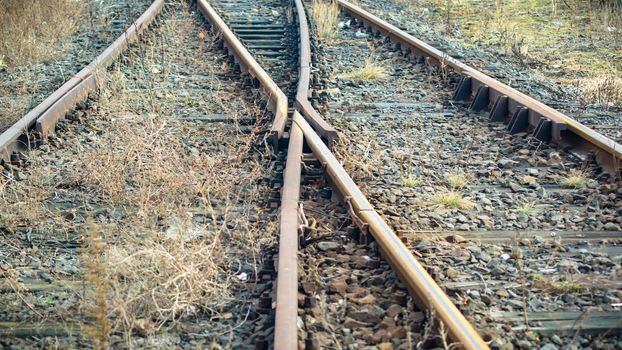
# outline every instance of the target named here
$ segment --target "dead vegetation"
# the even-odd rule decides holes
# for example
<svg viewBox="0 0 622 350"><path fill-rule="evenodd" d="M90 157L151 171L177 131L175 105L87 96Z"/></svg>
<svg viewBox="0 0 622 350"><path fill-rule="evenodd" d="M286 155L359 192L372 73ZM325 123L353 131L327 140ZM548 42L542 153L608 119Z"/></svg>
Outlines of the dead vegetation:
<svg viewBox="0 0 622 350"><path fill-rule="evenodd" d="M84 186L103 203L127 208L132 207L136 211L130 220L148 227L160 225L156 218L165 218L173 213L179 217L193 205L194 196L205 191L203 181L197 170L202 169L212 170L216 164L210 164L210 159L191 155L181 144L172 126L174 121L161 118L128 116L110 121L109 132L105 136L101 147L96 147L84 153L77 165L80 170L72 180ZM186 176L178 176L181 170ZM100 169L108 169L104 173Z"/></svg>
<svg viewBox="0 0 622 350"><path fill-rule="evenodd" d="M148 117L134 116L130 119L107 120L109 130L98 139L97 146L82 151L70 172L54 170L37 159L21 181L10 180L3 188L2 210L4 227L22 228L30 226L40 232L71 230L81 231L85 223L83 215L94 216L86 221L88 242L81 254L82 272L87 288L79 286L76 292L83 296L83 329L95 348L106 349L111 334L122 334L127 343L131 345L133 335L148 336L173 326L176 322L206 315L217 315L228 303L239 302L229 292L238 272L235 267L244 264L238 259L250 259L250 263L257 263L262 245L271 243L272 236L264 234L273 230L272 222L257 223L249 217L262 214L258 209L261 193L258 181L266 171L263 163L252 159L240 164L237 158L224 154L207 157L202 153L193 153L180 144L179 134L180 122L164 117L154 120ZM66 211L50 211L52 188L62 188L60 195L70 195L85 203L77 207L79 214L68 222ZM83 145L73 145L70 152L77 152ZM232 135L222 134L221 139L232 139ZM106 111L106 115L117 115L112 111ZM76 315L63 315L75 320ZM32 154L33 160L41 155Z"/></svg>
<svg viewBox="0 0 622 350"><path fill-rule="evenodd" d="M86 3L82 1L66 0L33 0L29 1L13 0L2 0L0 4L0 36L2 40L0 44L0 65L14 66L40 62L54 57L61 50L52 50L49 48L65 45L65 40L77 30L80 17L85 12Z"/></svg>
<svg viewBox="0 0 622 350"><path fill-rule="evenodd" d="M87 221L89 234L88 238L88 242L83 252L84 270L84 279L92 288L88 289L85 294L85 299L89 301L84 304L84 312L86 316L91 322L84 324L83 330L87 337L91 339L93 348L100 350L107 349L109 344L109 335L111 331L111 326L108 317L108 312L109 308L108 297L109 288L108 281L108 268L105 256L107 245L103 237L100 236L99 228L90 217Z"/></svg>
<svg viewBox="0 0 622 350"><path fill-rule="evenodd" d="M361 68L344 73L338 76L341 78L360 81L373 80L383 79L387 77L386 70L381 66L375 63L373 59L366 59L365 62Z"/></svg>
<svg viewBox="0 0 622 350"><path fill-rule="evenodd" d="M469 179L468 179L467 175L462 172L450 172L445 174L445 180L450 187L457 190L461 189L467 185Z"/></svg>
<svg viewBox="0 0 622 350"><path fill-rule="evenodd" d="M435 193L434 193L429 196L428 201L431 205L435 206L439 206L448 209L453 209L468 210L472 209L475 205L473 202L463 196L460 192L448 190L441 190Z"/></svg>
<svg viewBox="0 0 622 350"><path fill-rule="evenodd" d="M11 169L14 171L3 172L0 181L0 199L2 210L0 210L0 225L10 231L14 231L20 227L31 227L35 229L39 228L40 221L39 219L47 214L47 209L44 204L44 199L50 196L54 179L45 167L34 168L26 174L18 169ZM27 177L26 181L21 180Z"/></svg>
<svg viewBox="0 0 622 350"><path fill-rule="evenodd" d="M108 244L103 254L106 272L102 279L107 287L108 319L113 334L123 334L126 342L131 345L133 335L149 336L192 318L217 315L231 303L240 302L231 292L237 270L232 266L242 266L247 258L255 265L263 244L270 244L273 236L260 234L271 231L273 224L249 219L260 214L261 186L259 181L266 172L266 164L261 156L247 154L254 134L239 134L237 124L224 129L215 124L209 131L198 128L165 113L175 106L187 106L201 110L209 108L208 103L188 101L188 95L182 92L164 95L159 102L144 100L144 94L131 85L131 74L145 74L141 67L157 67L156 62L145 60L136 73L131 70L117 71L118 77L112 91L100 94L109 102L96 123L89 126L95 130L105 127L107 132L100 136L96 145L82 150L70 180L93 198L110 213L117 213L117 217L97 216L101 231ZM215 146L201 146L199 141L206 132ZM255 113L252 109L240 109L231 114L245 115ZM103 318L92 318L96 329L106 329L96 324ZM86 294L85 303L97 303ZM174 70L174 67L160 67L159 70ZM239 162L240 153L246 161ZM220 83L214 82L213 87L218 88Z"/></svg>
<svg viewBox="0 0 622 350"><path fill-rule="evenodd" d="M231 89L223 91L212 61L220 58L196 54L180 57L174 46L162 53L159 40L152 40L150 45L128 53L122 68L118 66L110 71L116 80L100 90L100 102L86 111L69 117L60 133L63 146L48 154L45 149L38 149L26 156L29 166L22 170L4 173L4 182L0 190L0 212L3 225L16 230L30 227L38 235L62 232L73 232L88 237L80 256L80 276L86 283L76 287L75 294L81 297L80 314L54 315L79 323L94 348L106 348L111 345L113 335L127 347L133 347L134 336L147 336L173 328L188 320L216 318L231 305L249 303L232 292L237 286L241 266L257 270L262 248L273 243L275 223L270 219L262 219L264 198L268 188L262 180L271 172L268 154L249 146L255 144L257 127L246 133L239 124L208 124L179 119L195 111L207 114L212 111L239 116L256 115L256 109ZM189 66L210 77L211 88L195 100L189 100L180 83L169 89L159 89L156 97L145 91L154 91L154 84L166 82L160 72L179 74L178 70ZM185 21L168 22L162 25L164 33L185 35L192 30L193 17L188 16ZM57 201L70 203L70 209L55 209ZM201 42L202 50L208 50L211 40ZM136 77L152 77L140 83Z"/></svg>
<svg viewBox="0 0 622 350"><path fill-rule="evenodd" d="M586 104L599 104L607 106L608 105L618 104L622 105L622 77L614 76L602 76L594 78L582 78L577 81L579 101Z"/></svg>
<svg viewBox="0 0 622 350"><path fill-rule="evenodd" d="M332 42L336 36L337 32L337 26L339 11L336 0L313 0L311 8L311 18L316 27L316 33L321 41L328 43Z"/></svg>
<svg viewBox="0 0 622 350"><path fill-rule="evenodd" d="M564 177L559 180L560 184L566 187L570 188L579 189L584 188L587 184L587 175L585 171L579 170L573 170L568 173L566 177Z"/></svg>
<svg viewBox="0 0 622 350"><path fill-rule="evenodd" d="M588 289L584 281L574 277L572 275L555 278L538 274L532 274L530 277L531 283L533 287L555 294L573 294L580 293Z"/></svg>
<svg viewBox="0 0 622 350"><path fill-rule="evenodd" d="M260 238L261 226L250 223L249 216L256 213L255 207L260 195L255 183L262 174L262 165L256 162L238 163L236 158L206 157L199 153L194 154L181 146L177 131L180 126L173 120L142 118L136 116L131 120L111 120L111 132L101 141L101 145L85 152L78 163L72 181L79 182L83 193L91 193L108 212L123 210L116 218L98 215L99 229L107 244L100 243L96 237L83 255L85 274L94 291L85 294L85 302L96 311L108 305L107 318L96 312L88 329L103 330L123 334L129 343L133 334L147 336L169 327L178 321L207 314L214 315L234 299L230 293L232 276L237 271L227 268L235 264L236 256L255 256L259 252L262 242L271 238ZM104 344L105 335L93 331L93 344ZM245 254L231 253L243 247ZM98 257L96 266L87 262Z"/></svg>
<svg viewBox="0 0 622 350"><path fill-rule="evenodd" d="M452 36L465 47L480 50L482 46L488 46L515 58L517 63L532 68L546 78L562 85L576 86L576 96L580 103L609 105L622 101L620 75L622 71L622 61L619 54L622 43L622 16L620 1L594 0L586 1L574 0L562 1L558 0L525 2L515 0L490 2L489 6L474 6L473 2L461 2L442 0L394 0L399 3L407 2L407 10L423 19L422 24L438 32Z"/></svg>
<svg viewBox="0 0 622 350"><path fill-rule="evenodd" d="M364 143L355 144L351 142L347 142L348 136L341 136L333 151L335 155L341 162L344 168L354 179L358 181L374 179L382 175L383 155L383 151L381 146L378 142L371 138Z"/></svg>

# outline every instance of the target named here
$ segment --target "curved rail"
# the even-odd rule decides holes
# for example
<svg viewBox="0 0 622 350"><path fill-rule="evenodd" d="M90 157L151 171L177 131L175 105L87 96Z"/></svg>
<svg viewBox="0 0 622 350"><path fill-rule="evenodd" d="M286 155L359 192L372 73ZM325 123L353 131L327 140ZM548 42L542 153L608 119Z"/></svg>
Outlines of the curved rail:
<svg viewBox="0 0 622 350"><path fill-rule="evenodd" d="M28 147L28 140L19 140L35 123L36 130L44 140L54 131L55 124L72 108L78 103L85 100L90 92L96 89L98 81L104 77L105 69L132 43L136 41L145 28L151 24L164 5L164 0L155 0L152 4L136 21L93 61L61 86L47 98L0 135L0 158L8 162L12 153L18 149Z"/></svg>
<svg viewBox="0 0 622 350"><path fill-rule="evenodd" d="M296 111L293 115L291 130L290 146L285 173L285 182L283 187L277 283L277 304L275 330L275 349L297 349L297 275L298 217L293 218L298 201L300 180L300 153L302 145L301 133L314 154L325 167L327 175L331 178L336 188L343 196L352 208L351 215L363 223L377 242L384 256L407 286L419 306L426 309L434 309L438 318L448 327L450 338L462 344L463 349L488 349L486 343L450 300L409 250L375 210L320 137L321 133L334 128L325 122L308 101L308 88L310 81L310 55L309 32L303 5L300 0L295 0L300 30L300 71L296 100L296 106L304 116ZM319 121L327 124L330 128L319 125Z"/></svg>
<svg viewBox="0 0 622 350"><path fill-rule="evenodd" d="M309 95L310 76L311 68L311 56L310 33L308 24L302 0L294 0L299 26L300 49L299 56L299 73L296 97L296 107L313 127L326 143L330 146L338 140L338 135L333 126L326 122L316 110L312 106L308 99Z"/></svg>
<svg viewBox="0 0 622 350"><path fill-rule="evenodd" d="M302 130L293 124L289 131L289 139L287 159L283 177L284 181L281 194L279 233L279 255L277 267L277 288L274 349L298 349L297 327L298 305L297 300L298 292L297 259L299 222L298 217L303 139ZM278 141L283 135L287 120L288 101L286 96L260 65L256 61L227 25L210 5L204 0L198 0L197 4L200 10L206 17L213 27L221 33L226 46L233 54L241 69L248 72L258 79L271 102L275 117L272 128L272 145L278 149ZM299 79L298 92L306 94L308 88L310 49L305 57L301 53L301 62L307 62L306 69L301 69L300 76L307 76L303 84Z"/></svg>
<svg viewBox="0 0 622 350"><path fill-rule="evenodd" d="M274 148L278 150L278 142L283 136L288 116L288 100L286 96L273 80L257 62L227 25L211 6L204 0L198 0L197 5L202 13L206 18L221 34L226 48L232 53L241 70L248 73L258 80L264 91L268 102L268 109L274 113L274 118L270 133L270 139Z"/></svg>
<svg viewBox="0 0 622 350"><path fill-rule="evenodd" d="M574 144L578 144L576 136L594 146L600 161L610 167L614 172L619 169L622 158L622 146L611 139L584 125L572 118L546 105L451 57L402 30L355 5L343 0L338 0L339 7L345 12L363 22L363 25L390 38L392 42L405 46L425 61L432 61L437 65L442 64L464 76L454 96L456 100L472 99L471 108L476 110L491 109L490 118L494 121L502 121L510 118L511 132L523 131L530 125L535 127L534 136L540 140L546 142L553 140L557 142L564 140Z"/></svg>
<svg viewBox="0 0 622 350"><path fill-rule="evenodd" d="M276 308L275 317L274 340L274 350L298 350L298 269L299 219L298 212L301 176L301 166L304 137L302 131L296 124L292 123L290 131L287 159L284 171L284 178L281 201L279 235L279 251L277 268ZM307 98L310 79L310 68L311 56L309 32L304 9L300 0L295 0L298 18L300 43L298 81L296 99L296 106L300 105L299 101L308 102ZM309 121L316 121L315 125L320 129L325 126L324 130L328 131L330 126L320 117L309 115ZM329 142L335 142L337 132L332 128L332 134L323 134ZM294 115L298 115L298 111L294 111Z"/></svg>
<svg viewBox="0 0 622 350"><path fill-rule="evenodd" d="M299 201L301 170L303 138L302 130L296 123L292 123L290 130L290 136L281 202L281 212L279 238L279 257L278 264L275 325L274 344L274 349L298 349L297 321L298 315L298 263L297 259L299 228L298 206ZM338 138L337 131L320 116L308 100L309 92L311 65L311 53L309 29L303 5L301 0L294 0L299 27L300 50L299 55L299 72L296 99L296 106L295 117L300 117L299 110L327 144L332 145Z"/></svg>

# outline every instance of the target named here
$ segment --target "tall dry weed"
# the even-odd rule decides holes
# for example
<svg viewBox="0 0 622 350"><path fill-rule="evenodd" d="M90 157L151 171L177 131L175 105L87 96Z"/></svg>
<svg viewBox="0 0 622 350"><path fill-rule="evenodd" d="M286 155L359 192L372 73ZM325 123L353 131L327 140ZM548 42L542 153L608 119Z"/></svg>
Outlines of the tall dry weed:
<svg viewBox="0 0 622 350"><path fill-rule="evenodd" d="M197 174L197 169L208 169L213 166L207 158L190 155L166 120L162 118L142 118L135 116L127 115L123 118L111 120L108 132L97 145L84 153L78 164L80 170L75 176L75 181L86 186L92 195L98 197L102 203L134 209L134 220L143 224L158 225L158 218L167 218L173 211L179 214L192 205L192 198L200 191L202 179Z"/></svg>
<svg viewBox="0 0 622 350"><path fill-rule="evenodd" d="M312 5L311 12L312 19L317 29L317 34L321 41L330 43L337 36L337 26L339 11L336 0L314 0Z"/></svg>
<svg viewBox="0 0 622 350"><path fill-rule="evenodd" d="M85 12L86 2L71 0L1 0L0 5L0 56L0 66L4 64L11 66L23 65L40 62L53 57L60 51L49 49L61 44L77 30L81 15Z"/></svg>
<svg viewBox="0 0 622 350"><path fill-rule="evenodd" d="M602 77L590 78L586 78L578 80L579 98L582 103L591 103L607 105L610 104L622 104L622 77L612 76L600 76Z"/></svg>
<svg viewBox="0 0 622 350"><path fill-rule="evenodd" d="M26 170L15 168L7 165L8 170L3 171L0 175L0 225L6 229L14 231L21 227L25 228L35 229L39 227L41 223L41 219L47 216L47 210L43 200L52 194L52 190L51 186L54 180L47 168L43 167L36 167Z"/></svg>
<svg viewBox="0 0 622 350"><path fill-rule="evenodd" d="M249 217L257 213L256 206L262 195L258 190L257 182L263 175L262 162L250 160L241 163L229 153L207 155L194 151L180 139L181 122L161 115L157 120L145 115L110 120L109 131L99 141L98 145L84 151L76 165L77 172L72 180L89 193L111 212L124 208L117 218L99 215L101 230L108 243L101 265L106 266L105 274L93 284L98 291L100 281L104 281L112 333L123 333L130 342L131 334L150 335L183 319L217 314L227 304L233 302L233 296L229 294L236 270L231 266L241 266L238 255L257 264L263 238L261 234L266 228L260 223L250 222ZM101 271L89 267L85 276L102 276ZM246 254L239 254L238 249L244 249Z"/></svg>
<svg viewBox="0 0 622 350"><path fill-rule="evenodd" d="M66 200L77 213L68 220L61 212L49 212L41 222L49 227L41 233L55 232L61 224L71 226L68 230L90 237L79 259L87 288L84 292L85 328L94 347L104 346L122 336L125 347L131 348L135 334L146 336L188 320L216 317L223 309L230 310L231 305L250 302L236 299L235 288L252 288L251 284L237 279L237 274L261 267L261 249L275 242L276 219L263 214L262 209L270 189L266 176L272 172L269 152L257 152L254 146L262 127L249 128L236 123L221 125L181 118L194 114L207 115L216 112L255 118L256 110L244 98L226 90L217 92L221 85L217 75L200 65L210 61L199 55L187 57L189 65L214 79L208 79L214 92L200 96L193 96L176 84L168 90L160 89L157 96L151 93L160 76L156 71L177 73L180 65L168 64L161 58L173 53L163 52L157 40L153 45L139 51L127 53L125 59L136 63L111 69L113 82L101 87L99 102L80 116L59 125L59 147L52 146L53 157L33 154L29 174L39 171L48 173L43 193L28 197L28 206L35 206L37 197L43 210L57 200ZM10 185L4 191L5 201L0 199L1 213L11 211L16 186L23 186L8 178ZM163 30L180 30L182 37L188 36L182 21L172 21ZM29 192L30 181L45 181L30 177L23 183L24 191ZM232 95L226 102L210 100L222 99L223 93ZM17 212L14 221L28 222ZM85 217L93 217L93 224L85 225ZM136 79L146 75L153 79Z"/></svg>
<svg viewBox="0 0 622 350"><path fill-rule="evenodd" d="M197 142L203 134L174 116L145 113L139 114L118 109L136 97L123 91L124 87L119 87L118 94L104 117L91 127L98 129L105 120L106 130L96 142L83 148L70 179L113 215L100 215L97 219L109 244L105 256L107 295L112 332L124 334L129 343L132 334L151 335L184 319L216 314L234 298L229 294L239 257L251 260L253 265L258 264L261 247L266 238L260 234L267 229L263 223L249 220L250 216L261 214L256 208L263 195L260 191L259 182L266 170L261 157L247 157L241 163L236 155L246 150L247 138L255 138L254 134L236 135L236 127L223 131L215 129L209 133L211 141L222 146L204 149Z"/></svg>

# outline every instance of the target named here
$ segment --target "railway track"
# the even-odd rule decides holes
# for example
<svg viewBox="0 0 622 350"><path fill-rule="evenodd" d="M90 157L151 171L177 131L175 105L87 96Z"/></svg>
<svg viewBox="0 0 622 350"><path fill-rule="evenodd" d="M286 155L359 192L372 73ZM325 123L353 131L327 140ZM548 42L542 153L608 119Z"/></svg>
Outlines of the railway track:
<svg viewBox="0 0 622 350"><path fill-rule="evenodd" d="M339 36L339 45L325 49L320 65L328 70L325 74L328 84L320 87L327 120L345 133L344 139L356 141L337 148L349 171L365 187L364 191L375 207L382 211L389 223L420 257L433 276L484 334L494 337L493 347L512 345L527 348L536 346L533 337L514 338L512 334L494 334L495 327L499 331L532 329L543 335L543 342L552 344L587 343L590 336L573 340L579 332L608 333L620 327L620 311L616 308L618 284L603 281L619 281L619 272L615 265L620 234L618 218L618 194L613 194L609 203L610 189L619 189L619 180L603 174L595 163L577 161L571 150L567 158L524 133L508 139L505 125L490 123L488 117L472 111L472 102L465 104L452 100L458 81L451 74L443 76L426 66L412 61L392 45L353 39L361 31L354 26ZM363 67L370 56L377 66L384 67L390 79L357 81L348 74ZM592 184L578 190L564 183L573 173L584 173ZM573 264L592 260L582 254L592 254L605 264L613 264L611 269L598 264L587 263L579 269ZM591 214L588 203L596 198L604 200ZM596 281L602 288L589 287L588 281ZM591 318L589 310L603 313ZM593 232L606 226L610 231ZM343 16L341 23L353 20ZM555 341L547 338L556 333Z"/></svg>
<svg viewBox="0 0 622 350"><path fill-rule="evenodd" d="M196 6L216 36L206 32L183 2L166 4L155 29L143 32L164 5L159 0L110 50L0 137L10 196L5 204L29 214L9 216L4 232L2 305L7 305L0 333L16 346L133 346L207 346L212 343L235 348L277 349L375 346L382 349L447 347L457 341L466 349L552 347L574 343L584 346L616 346L621 326L620 297L620 145L434 49L354 5L338 1L353 26L358 23L371 32L352 41L356 28L340 31L340 45L319 50L313 43L302 1L197 1ZM356 69L372 53L401 85L397 89L385 80L361 82L333 75ZM91 91L104 71L112 87L60 119ZM113 59L137 39L140 31L145 36L110 69ZM46 144L26 154L13 152L30 146L33 139ZM394 45L369 40L385 34ZM172 265L154 258L162 255L178 259ZM459 198L432 197L444 191ZM101 258L118 256L114 265ZM200 294L184 294L199 285ZM562 180L573 171L574 182ZM111 171L125 162L122 173ZM490 108L490 117L477 113ZM215 45L224 46L228 59Z"/></svg>
<svg viewBox="0 0 622 350"><path fill-rule="evenodd" d="M75 36L63 47L48 47L49 50L61 50L53 53L54 57L37 64L31 64L20 67L2 67L3 81L0 85L0 130L4 131L31 109L41 102L65 81L70 78L91 60L99 55L101 51L127 29L146 9L151 3L138 3L134 1L124 1L104 0L95 5L83 4L81 8L89 12L88 18L82 18L77 22L78 30Z"/></svg>
<svg viewBox="0 0 622 350"><path fill-rule="evenodd" d="M250 348L269 321L264 292L271 290L269 277L274 235L263 236L261 232L274 232L278 214L278 171L284 156L271 155L262 144L271 120L224 53L197 14L184 1L165 4L151 28L108 69L109 83L101 86L98 98L87 100L58 123L44 145L20 156L23 162L4 172L7 182L3 188L2 315L0 330L3 346L79 348L88 347L207 347L211 342L237 348ZM111 321L97 317L98 311Z"/></svg>

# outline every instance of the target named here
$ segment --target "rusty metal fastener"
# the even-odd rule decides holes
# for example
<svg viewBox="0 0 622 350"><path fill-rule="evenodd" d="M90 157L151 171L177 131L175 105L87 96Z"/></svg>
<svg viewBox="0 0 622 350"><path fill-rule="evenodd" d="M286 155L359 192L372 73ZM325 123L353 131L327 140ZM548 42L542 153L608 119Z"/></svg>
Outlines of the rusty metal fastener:
<svg viewBox="0 0 622 350"><path fill-rule="evenodd" d="M305 340L305 350L318 350L320 349L319 342L316 338L314 333L312 332L307 332L307 337Z"/></svg>

